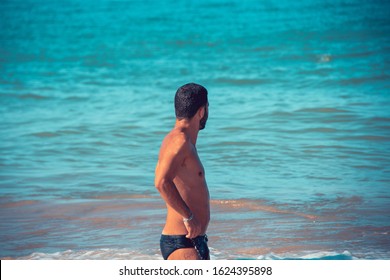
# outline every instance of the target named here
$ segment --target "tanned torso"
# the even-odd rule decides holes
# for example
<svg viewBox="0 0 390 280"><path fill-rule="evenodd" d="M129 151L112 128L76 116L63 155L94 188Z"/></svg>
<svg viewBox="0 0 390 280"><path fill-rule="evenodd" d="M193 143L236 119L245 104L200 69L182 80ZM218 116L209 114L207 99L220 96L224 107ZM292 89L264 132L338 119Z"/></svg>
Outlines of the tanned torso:
<svg viewBox="0 0 390 280"><path fill-rule="evenodd" d="M200 235L205 234L210 220L210 216L209 193L205 178L205 172L202 164L199 158L195 145L197 143L192 143L190 135L186 128L180 127L175 127L165 138L161 146L158 163L156 169L156 182L163 179L174 184L180 197L185 204L196 219L200 226ZM177 209L175 202L171 205L167 203L167 213L166 222L162 233L166 235L186 235L188 231L183 221L184 211L174 210L174 206ZM175 194L169 195L171 199L164 199L171 201L180 200Z"/></svg>

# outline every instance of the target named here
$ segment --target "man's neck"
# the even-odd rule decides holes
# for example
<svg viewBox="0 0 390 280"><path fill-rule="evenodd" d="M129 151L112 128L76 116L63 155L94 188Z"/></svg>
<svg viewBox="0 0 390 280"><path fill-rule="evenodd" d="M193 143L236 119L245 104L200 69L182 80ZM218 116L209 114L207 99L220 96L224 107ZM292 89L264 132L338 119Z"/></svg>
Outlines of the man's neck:
<svg viewBox="0 0 390 280"><path fill-rule="evenodd" d="M197 139L199 131L199 128L195 126L195 124L190 120L184 119L180 120L176 119L175 128L177 128L183 130L187 134L190 139L191 142L195 147Z"/></svg>

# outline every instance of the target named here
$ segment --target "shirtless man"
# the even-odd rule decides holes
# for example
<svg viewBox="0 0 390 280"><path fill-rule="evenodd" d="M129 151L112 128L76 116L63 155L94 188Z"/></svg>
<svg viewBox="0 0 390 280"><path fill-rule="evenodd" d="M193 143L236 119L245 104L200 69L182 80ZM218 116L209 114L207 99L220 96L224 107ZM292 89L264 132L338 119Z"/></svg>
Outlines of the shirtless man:
<svg viewBox="0 0 390 280"><path fill-rule="evenodd" d="M196 146L197 137L200 130L204 129L208 116L208 107L207 90L202 86L192 83L181 86L177 91L175 97L175 104L176 122L174 128L170 131L162 142L155 174L155 186L166 203L167 209L166 223L161 235L160 244L161 252L164 259L173 260L187 260L210 259L206 233L210 217L209 193L205 178L205 172L197 153Z"/></svg>

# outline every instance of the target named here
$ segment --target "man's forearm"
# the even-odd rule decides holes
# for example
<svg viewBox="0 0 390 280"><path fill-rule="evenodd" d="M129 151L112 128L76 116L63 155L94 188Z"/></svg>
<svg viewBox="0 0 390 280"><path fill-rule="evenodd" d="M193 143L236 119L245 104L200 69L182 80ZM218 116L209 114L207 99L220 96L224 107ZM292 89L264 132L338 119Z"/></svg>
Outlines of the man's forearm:
<svg viewBox="0 0 390 280"><path fill-rule="evenodd" d="M192 215L191 211L185 202L182 198L175 185L173 181L169 180L162 180L156 187L160 193L165 202L184 218L188 218Z"/></svg>

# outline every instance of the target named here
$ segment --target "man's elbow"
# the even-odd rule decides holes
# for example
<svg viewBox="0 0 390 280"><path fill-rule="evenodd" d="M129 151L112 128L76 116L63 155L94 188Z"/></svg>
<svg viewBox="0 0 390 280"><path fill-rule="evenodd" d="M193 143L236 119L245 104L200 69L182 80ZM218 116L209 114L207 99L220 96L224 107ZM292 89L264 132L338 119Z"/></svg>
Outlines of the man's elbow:
<svg viewBox="0 0 390 280"><path fill-rule="evenodd" d="M163 192L169 184L169 180L168 179L163 177L164 178L156 178L155 181L155 186L159 192Z"/></svg>

